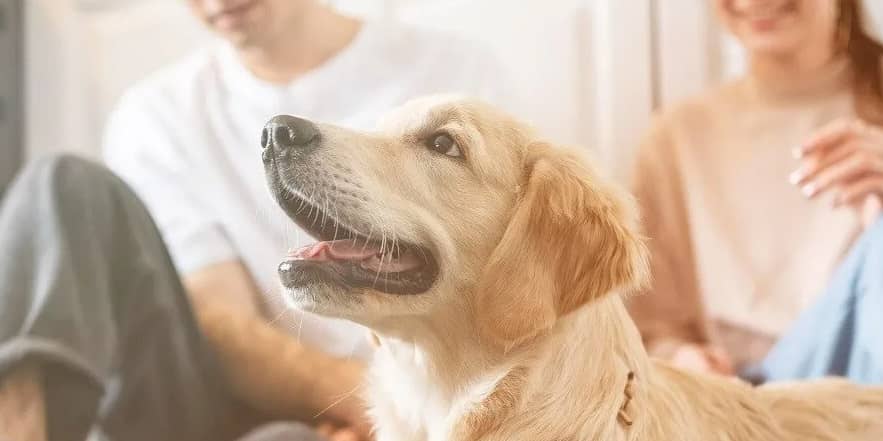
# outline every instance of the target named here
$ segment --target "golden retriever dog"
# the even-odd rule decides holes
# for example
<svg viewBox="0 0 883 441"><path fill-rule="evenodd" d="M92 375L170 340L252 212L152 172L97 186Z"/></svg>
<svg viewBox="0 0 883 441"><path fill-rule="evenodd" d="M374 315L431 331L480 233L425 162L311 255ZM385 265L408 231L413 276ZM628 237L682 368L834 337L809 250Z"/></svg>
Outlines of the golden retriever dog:
<svg viewBox="0 0 883 441"><path fill-rule="evenodd" d="M378 348L365 386L378 441L554 440L707 441L883 441L883 391L830 380L757 388L739 381L681 371L649 358L620 297L647 282L647 255L639 230L635 204L626 192L604 179L580 154L540 140L528 128L498 110L481 103L441 96L418 99L387 116L375 133L362 133L288 116L275 116L263 130L262 153L271 190L287 215L319 241L313 245L291 251L278 270L291 306L326 316L349 319L372 328Z"/></svg>

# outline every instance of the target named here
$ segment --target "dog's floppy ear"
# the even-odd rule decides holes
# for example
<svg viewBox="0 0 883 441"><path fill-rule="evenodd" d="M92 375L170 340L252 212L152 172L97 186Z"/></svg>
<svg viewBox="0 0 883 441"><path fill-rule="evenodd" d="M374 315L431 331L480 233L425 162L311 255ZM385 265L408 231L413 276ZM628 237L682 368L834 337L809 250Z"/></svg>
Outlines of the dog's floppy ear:
<svg viewBox="0 0 883 441"><path fill-rule="evenodd" d="M475 296L481 337L507 350L553 326L557 318L592 300L617 289L632 289L644 284L648 273L646 248L637 231L637 215L632 198L625 191L607 183L588 167L588 163L575 153L557 149L546 144L531 145L525 164L526 180L508 227L485 267Z"/></svg>

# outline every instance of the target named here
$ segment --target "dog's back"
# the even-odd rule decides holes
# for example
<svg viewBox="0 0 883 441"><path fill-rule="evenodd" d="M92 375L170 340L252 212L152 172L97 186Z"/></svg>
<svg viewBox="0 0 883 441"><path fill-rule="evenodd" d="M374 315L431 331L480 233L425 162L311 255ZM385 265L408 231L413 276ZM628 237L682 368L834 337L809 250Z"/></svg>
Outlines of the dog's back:
<svg viewBox="0 0 883 441"><path fill-rule="evenodd" d="M772 412L785 431L794 435L791 439L811 441L883 441L883 387L870 387L860 386L841 379L822 379L808 382L774 384L757 388L757 392L770 406Z"/></svg>

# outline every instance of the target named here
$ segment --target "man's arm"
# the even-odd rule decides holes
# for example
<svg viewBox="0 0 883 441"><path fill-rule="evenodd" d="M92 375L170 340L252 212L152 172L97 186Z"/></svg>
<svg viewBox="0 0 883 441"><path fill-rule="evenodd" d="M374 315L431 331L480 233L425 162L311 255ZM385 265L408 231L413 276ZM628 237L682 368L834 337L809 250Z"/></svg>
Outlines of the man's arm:
<svg viewBox="0 0 883 441"><path fill-rule="evenodd" d="M360 362L335 358L300 343L289 335L269 324L258 312L257 306L259 293L247 269L239 261L229 261L210 266L185 276L184 283L191 298L196 316L207 339L217 353L235 393L247 404L273 417L295 419L309 423L328 419L343 425L365 427L358 389L362 379L363 367Z"/></svg>

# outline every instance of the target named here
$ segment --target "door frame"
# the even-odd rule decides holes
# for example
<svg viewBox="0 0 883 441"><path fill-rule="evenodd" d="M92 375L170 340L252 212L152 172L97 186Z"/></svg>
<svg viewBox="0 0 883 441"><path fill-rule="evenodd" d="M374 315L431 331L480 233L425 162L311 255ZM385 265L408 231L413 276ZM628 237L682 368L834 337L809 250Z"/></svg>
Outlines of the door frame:
<svg viewBox="0 0 883 441"><path fill-rule="evenodd" d="M735 40L724 31L719 24L712 5L706 0L681 0L676 9L666 0L652 0L655 11L655 54L658 75L656 79L657 107L667 106L699 93L723 81L743 74L746 68L745 55Z"/></svg>
<svg viewBox="0 0 883 441"><path fill-rule="evenodd" d="M594 105L596 109L598 121L595 135L600 150L614 177L623 180L627 179L634 155L642 135L649 126L654 108L656 66L654 62L654 15L653 1L638 1L585 0L592 4L592 29L590 34L594 77L595 83Z"/></svg>

